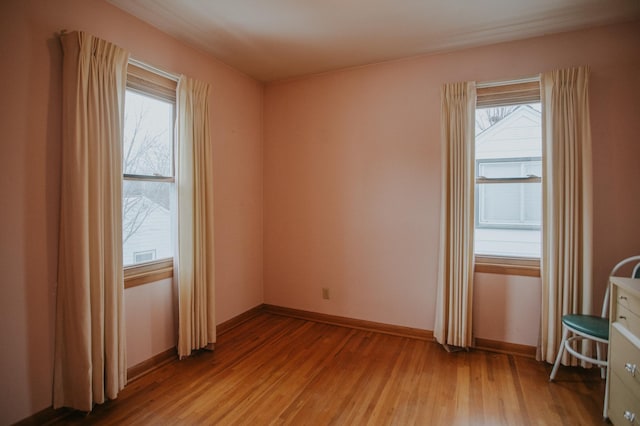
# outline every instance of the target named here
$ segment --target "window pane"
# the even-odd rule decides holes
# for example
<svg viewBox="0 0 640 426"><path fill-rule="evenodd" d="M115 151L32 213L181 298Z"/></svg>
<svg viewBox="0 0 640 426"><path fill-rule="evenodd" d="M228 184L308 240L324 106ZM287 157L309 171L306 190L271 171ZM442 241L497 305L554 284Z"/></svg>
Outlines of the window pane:
<svg viewBox="0 0 640 426"><path fill-rule="evenodd" d="M139 263L148 262L156 260L156 251L154 250L146 250L148 251L134 252L134 263Z"/></svg>
<svg viewBox="0 0 640 426"><path fill-rule="evenodd" d="M506 256L540 257L541 248L541 183L478 183L476 195L476 210L475 253L487 255ZM508 178L525 177L529 175L542 176L541 149L541 128L540 103L535 104L515 105L492 108L477 108L476 113L476 175L488 178Z"/></svg>
<svg viewBox="0 0 640 426"><path fill-rule="evenodd" d="M495 162L491 163L480 163L478 169L478 176L483 176L487 178L501 178L522 177L522 168L520 162Z"/></svg>
<svg viewBox="0 0 640 426"><path fill-rule="evenodd" d="M541 252L540 231L535 230L502 229L482 228L478 228L475 232L475 252L478 254L498 256L535 257L540 257Z"/></svg>
<svg viewBox="0 0 640 426"><path fill-rule="evenodd" d="M173 202L171 198L173 183L167 182L152 182L123 180L123 262L124 266L158 259L169 258L173 257L173 247L171 235L171 208Z"/></svg>
<svg viewBox="0 0 640 426"><path fill-rule="evenodd" d="M542 190L541 183L529 183L527 184L523 184L524 188L524 222L530 224L541 226L542 220Z"/></svg>
<svg viewBox="0 0 640 426"><path fill-rule="evenodd" d="M479 184L478 195L479 212L478 226L505 227L511 228L515 226L528 227L539 227L541 223L541 183L507 183L503 184Z"/></svg>
<svg viewBox="0 0 640 426"><path fill-rule="evenodd" d="M479 193L480 212L480 216L479 220L480 224L498 225L517 224L520 222L520 184L488 184L486 185L481 185Z"/></svg>
<svg viewBox="0 0 640 426"><path fill-rule="evenodd" d="M152 176L173 176L173 104L168 102L149 97L127 89L125 100L125 113L123 159L123 173Z"/></svg>

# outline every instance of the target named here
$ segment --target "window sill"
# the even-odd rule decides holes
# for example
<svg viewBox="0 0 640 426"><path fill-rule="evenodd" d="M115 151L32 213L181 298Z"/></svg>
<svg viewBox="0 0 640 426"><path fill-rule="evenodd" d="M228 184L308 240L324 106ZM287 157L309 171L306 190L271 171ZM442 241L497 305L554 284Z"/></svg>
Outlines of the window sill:
<svg viewBox="0 0 640 426"><path fill-rule="evenodd" d="M519 258L490 256L476 256L474 272L487 273L505 275L525 276L534 277L540 277L540 259L536 258Z"/></svg>
<svg viewBox="0 0 640 426"><path fill-rule="evenodd" d="M167 278L173 277L173 259L166 259L137 265L129 266L124 268L124 288L126 289L146 284Z"/></svg>

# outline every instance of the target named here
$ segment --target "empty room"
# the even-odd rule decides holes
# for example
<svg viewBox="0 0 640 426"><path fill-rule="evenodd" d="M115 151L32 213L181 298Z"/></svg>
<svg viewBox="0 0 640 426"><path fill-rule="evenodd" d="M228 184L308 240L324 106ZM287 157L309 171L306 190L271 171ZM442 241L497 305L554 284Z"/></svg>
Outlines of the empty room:
<svg viewBox="0 0 640 426"><path fill-rule="evenodd" d="M5 0L0 2L2 98L0 163L2 169L0 330L4 348L0 357L0 424L58 424L559 425L640 424L640 200L635 189L640 179L640 0L349 1L293 0Z"/></svg>

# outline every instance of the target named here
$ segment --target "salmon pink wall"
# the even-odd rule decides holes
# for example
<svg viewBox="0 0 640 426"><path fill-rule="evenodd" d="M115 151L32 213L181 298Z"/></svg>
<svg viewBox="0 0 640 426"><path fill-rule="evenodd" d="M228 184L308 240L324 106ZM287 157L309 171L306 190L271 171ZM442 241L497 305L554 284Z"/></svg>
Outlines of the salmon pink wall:
<svg viewBox="0 0 640 426"><path fill-rule="evenodd" d="M263 85L207 55L183 44L101 0L6 0L0 2L1 114L0 162L2 206L0 210L0 258L2 273L0 305L0 336L4 346L0 354L0 424L12 423L51 405L52 359L53 354L60 169L61 51L56 33L63 29L86 31L113 42L130 51L133 57L174 73L182 73L210 83L213 91L210 99L215 187L217 321L222 322L262 303L262 127ZM174 319L168 316L172 302L166 281L126 291L125 301L129 323L127 341L137 343L129 348L130 362L136 363L172 346L170 333L166 328Z"/></svg>
<svg viewBox="0 0 640 426"><path fill-rule="evenodd" d="M473 335L478 338L482 338L500 342L505 342L533 346L537 345L539 334L540 303L541 293L540 278L482 273L475 273L474 281Z"/></svg>
<svg viewBox="0 0 640 426"><path fill-rule="evenodd" d="M610 26L368 66L268 84L265 91L264 206L265 302L299 309L433 330L439 227L441 173L440 126L440 88L443 83L468 80L489 81L531 76L547 70L584 64L591 66L591 108L595 189L594 272L598 287L594 299L599 307L609 268L620 258L640 252L640 202L631 189L640 181L640 101L640 22ZM477 337L536 345L539 310L531 306L539 303L539 279L485 275L477 277L475 329ZM497 320L518 322L510 327L490 328ZM322 300L322 287L330 288L330 300Z"/></svg>
<svg viewBox="0 0 640 426"><path fill-rule="evenodd" d="M175 347L177 340L177 298L174 298L174 288L172 279L168 278L160 281L130 288L125 290L125 321L127 333L126 340L127 366L130 367L138 365L156 355Z"/></svg>

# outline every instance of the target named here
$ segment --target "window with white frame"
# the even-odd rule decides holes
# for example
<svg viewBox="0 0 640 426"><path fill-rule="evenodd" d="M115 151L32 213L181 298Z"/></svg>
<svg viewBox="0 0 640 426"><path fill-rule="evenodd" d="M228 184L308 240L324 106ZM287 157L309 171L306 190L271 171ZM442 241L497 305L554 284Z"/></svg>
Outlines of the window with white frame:
<svg viewBox="0 0 640 426"><path fill-rule="evenodd" d="M478 90L478 106L476 110L476 141L475 146L476 174L475 221L475 254L483 256L525 258L539 258L541 253L542 181L541 110L539 100L539 90L537 82L526 83L527 92L522 90L523 85L500 85L490 88L491 96L483 96L482 89Z"/></svg>
<svg viewBox="0 0 640 426"><path fill-rule="evenodd" d="M174 146L175 82L129 64L129 68L125 104L123 159L123 263L125 267L162 259L169 259L173 257L172 223L175 211Z"/></svg>
<svg viewBox="0 0 640 426"><path fill-rule="evenodd" d="M152 261L156 259L156 249L151 249L153 250L149 250L137 252L134 253L134 263L143 263Z"/></svg>
<svg viewBox="0 0 640 426"><path fill-rule="evenodd" d="M541 157L530 158L484 159L476 161L477 178L485 182L490 179L510 179L514 177L527 178L527 182L514 182L487 184L479 184L476 219L476 227L492 229L514 229L539 230L541 223L541 191L540 178L542 171Z"/></svg>

